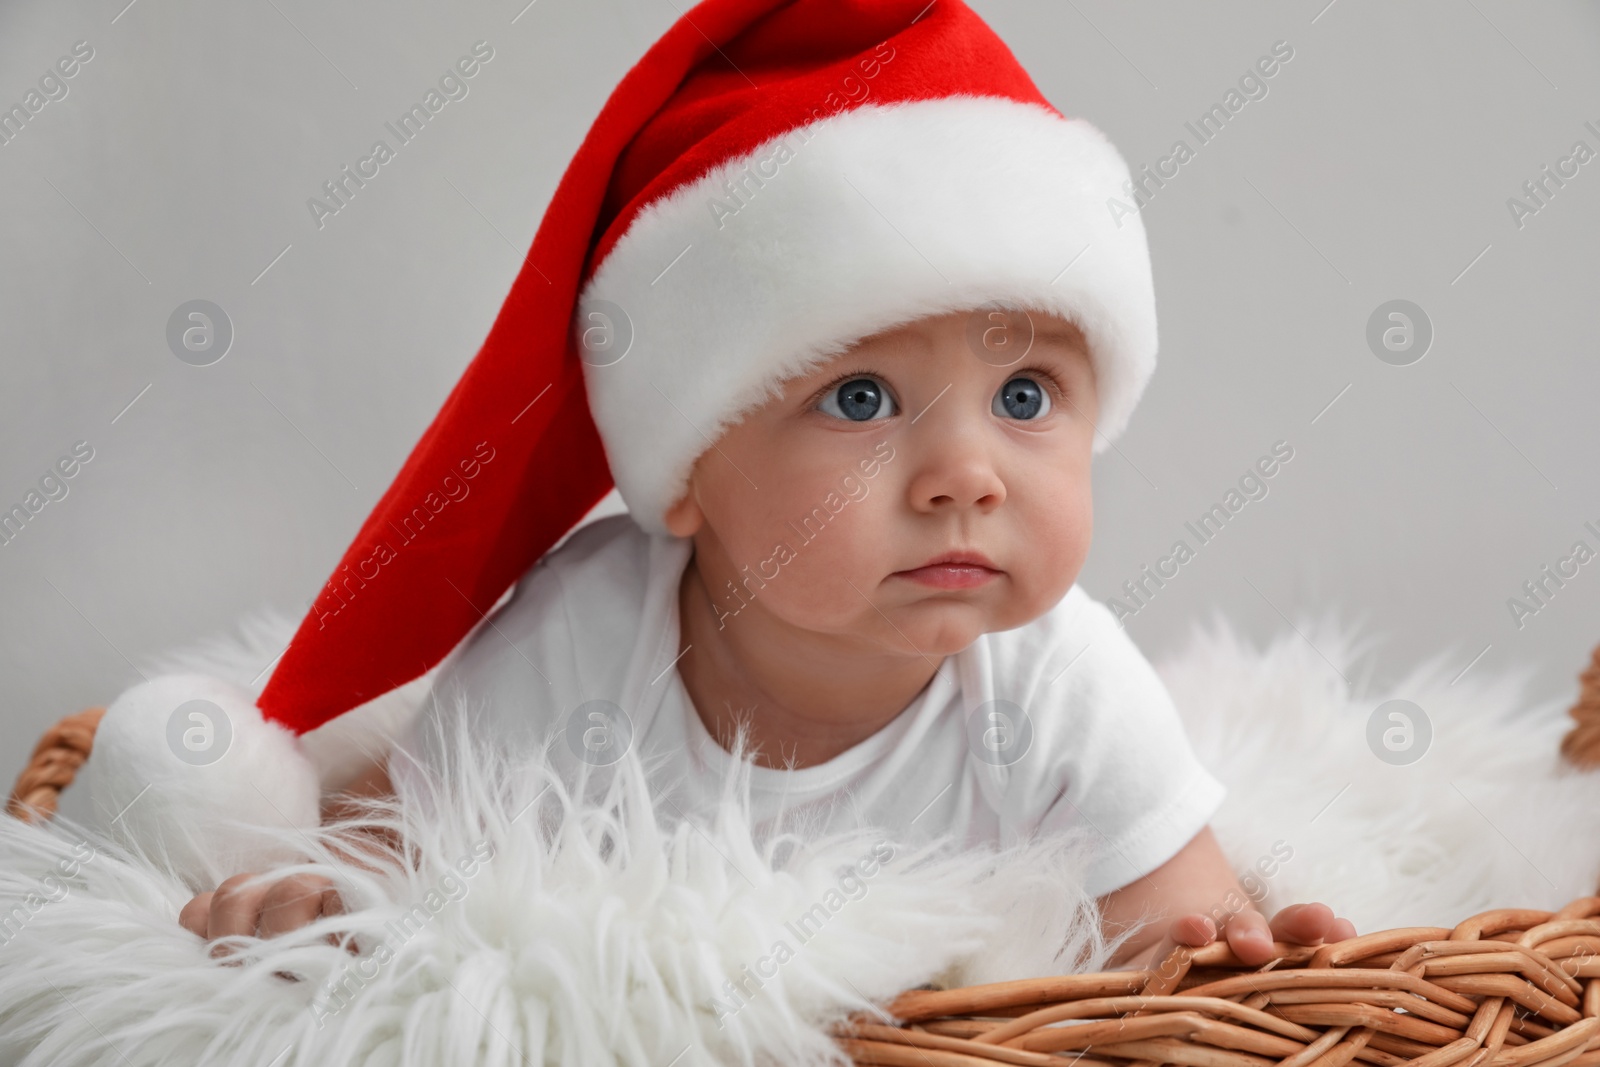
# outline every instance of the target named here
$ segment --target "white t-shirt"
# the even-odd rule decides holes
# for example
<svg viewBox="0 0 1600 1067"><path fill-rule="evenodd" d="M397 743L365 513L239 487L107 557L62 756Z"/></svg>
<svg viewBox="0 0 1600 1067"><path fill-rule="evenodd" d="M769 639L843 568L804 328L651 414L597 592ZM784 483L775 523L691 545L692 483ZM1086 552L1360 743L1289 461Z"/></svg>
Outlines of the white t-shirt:
<svg viewBox="0 0 1600 1067"><path fill-rule="evenodd" d="M958 843L1008 844L1033 833L1088 826L1100 857L1085 874L1085 889L1097 896L1126 885L1167 861L1207 824L1226 789L1198 762L1163 683L1108 610L1075 584L1055 607L1024 627L981 635L969 648L945 658L930 682L897 717L870 737L820 765L793 769L750 767L752 816L762 825L781 807L827 830L874 824L909 845L950 833ZM429 766L442 759L430 721L468 714L475 737L491 736L505 752L544 743L570 783L583 746L564 742L580 736L620 745L616 724L593 715L597 700L614 702L631 722L631 742L652 768L652 782L684 813L712 811L734 759L703 726L675 665L679 655L678 585L692 551L692 540L647 534L626 514L605 517L579 529L526 573L511 597L444 662L407 745Z"/></svg>

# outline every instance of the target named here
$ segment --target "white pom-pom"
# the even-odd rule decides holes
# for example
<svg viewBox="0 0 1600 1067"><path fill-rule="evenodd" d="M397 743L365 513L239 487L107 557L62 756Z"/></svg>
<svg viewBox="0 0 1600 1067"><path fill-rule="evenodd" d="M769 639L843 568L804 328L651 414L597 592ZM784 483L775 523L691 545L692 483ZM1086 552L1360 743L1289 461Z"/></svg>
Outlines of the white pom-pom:
<svg viewBox="0 0 1600 1067"><path fill-rule="evenodd" d="M316 827L320 821L319 775L292 731L264 719L247 692L227 682L195 673L156 676L127 690L110 705L98 727L85 774L96 823L112 838L168 865L192 886L209 889L231 874L258 870L295 858L282 833L273 836L260 830Z"/></svg>

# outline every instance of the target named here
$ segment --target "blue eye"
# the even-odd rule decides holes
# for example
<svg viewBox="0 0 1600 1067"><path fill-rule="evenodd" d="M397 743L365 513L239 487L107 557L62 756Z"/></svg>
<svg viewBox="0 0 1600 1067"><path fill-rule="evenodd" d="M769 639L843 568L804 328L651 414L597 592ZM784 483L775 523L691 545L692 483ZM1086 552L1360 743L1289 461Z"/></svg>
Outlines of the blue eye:
<svg viewBox="0 0 1600 1067"><path fill-rule="evenodd" d="M818 404L818 409L832 416L858 422L887 417L896 413L895 405L886 388L873 379L862 377L844 382L825 396Z"/></svg>
<svg viewBox="0 0 1600 1067"><path fill-rule="evenodd" d="M1050 400L1046 391L1033 378L1017 377L1007 382L996 395L992 407L992 412L998 416L1026 421L1038 419L1051 410Z"/></svg>

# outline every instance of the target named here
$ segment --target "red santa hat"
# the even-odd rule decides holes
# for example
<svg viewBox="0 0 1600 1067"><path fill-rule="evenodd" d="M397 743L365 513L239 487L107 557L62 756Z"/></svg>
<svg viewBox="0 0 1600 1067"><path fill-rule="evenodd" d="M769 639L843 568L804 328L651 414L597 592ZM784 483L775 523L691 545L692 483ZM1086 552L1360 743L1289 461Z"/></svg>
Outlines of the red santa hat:
<svg viewBox="0 0 1600 1067"><path fill-rule="evenodd" d="M657 533L695 458L786 378L805 371L865 336L925 316L998 304L1058 314L1076 322L1088 340L1101 398L1096 452L1122 431L1154 367L1157 335L1149 254L1140 217L1110 210L1130 178L1120 154L1089 121L1066 117L1046 100L1000 38L960 0L705 0L679 19L625 76L597 117L554 193L529 253L485 342L334 570L257 702L266 719L298 735L422 674L442 660L517 580L615 484L639 525Z"/></svg>

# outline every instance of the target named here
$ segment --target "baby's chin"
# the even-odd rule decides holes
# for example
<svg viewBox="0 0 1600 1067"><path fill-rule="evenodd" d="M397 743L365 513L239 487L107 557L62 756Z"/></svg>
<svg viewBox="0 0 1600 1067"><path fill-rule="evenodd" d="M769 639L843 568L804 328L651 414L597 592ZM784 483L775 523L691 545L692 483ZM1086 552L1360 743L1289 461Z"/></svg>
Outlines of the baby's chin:
<svg viewBox="0 0 1600 1067"><path fill-rule="evenodd" d="M846 585L836 577L832 582L817 576L756 599L752 605L790 629L826 636L852 650L927 656L950 656L969 647L983 634L1011 630L1028 624L1048 612L1070 588L1073 577L1030 572L1020 577L1007 571L978 588L941 588L887 574L876 581L858 571ZM841 600L838 595L839 586L852 592Z"/></svg>
<svg viewBox="0 0 1600 1067"><path fill-rule="evenodd" d="M1010 597L964 597L946 593L937 595L924 595L885 611L897 630L924 655L952 655L966 649L983 634L1013 629L1027 624L1046 611L1049 605L1040 605L1036 611Z"/></svg>

